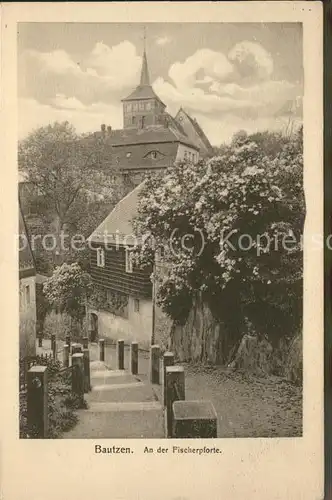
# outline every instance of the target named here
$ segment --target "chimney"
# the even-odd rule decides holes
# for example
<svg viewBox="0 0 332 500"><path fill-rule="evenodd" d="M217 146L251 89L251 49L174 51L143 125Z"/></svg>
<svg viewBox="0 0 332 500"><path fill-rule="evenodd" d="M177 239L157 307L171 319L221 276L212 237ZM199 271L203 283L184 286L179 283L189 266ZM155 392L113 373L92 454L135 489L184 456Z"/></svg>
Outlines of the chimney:
<svg viewBox="0 0 332 500"><path fill-rule="evenodd" d="M107 134L110 135L111 135L112 131L112 127L111 126L107 126Z"/></svg>
<svg viewBox="0 0 332 500"><path fill-rule="evenodd" d="M107 125L103 124L101 126L101 131L103 135L105 134L106 126Z"/></svg>

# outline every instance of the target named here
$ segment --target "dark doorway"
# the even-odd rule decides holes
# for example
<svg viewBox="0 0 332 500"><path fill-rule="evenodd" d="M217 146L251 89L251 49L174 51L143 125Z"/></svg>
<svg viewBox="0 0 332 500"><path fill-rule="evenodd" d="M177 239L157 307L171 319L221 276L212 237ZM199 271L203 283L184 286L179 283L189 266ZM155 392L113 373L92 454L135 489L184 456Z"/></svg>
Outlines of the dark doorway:
<svg viewBox="0 0 332 500"><path fill-rule="evenodd" d="M91 322L91 335L90 342L97 342L98 334L98 318L97 314L93 313L92 312L90 316Z"/></svg>

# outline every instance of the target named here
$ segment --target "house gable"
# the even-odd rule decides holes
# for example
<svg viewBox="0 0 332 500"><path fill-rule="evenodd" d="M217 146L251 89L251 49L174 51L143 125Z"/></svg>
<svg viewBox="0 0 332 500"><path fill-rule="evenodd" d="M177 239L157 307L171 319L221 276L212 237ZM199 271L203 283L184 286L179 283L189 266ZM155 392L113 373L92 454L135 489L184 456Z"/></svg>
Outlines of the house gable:
<svg viewBox="0 0 332 500"><path fill-rule="evenodd" d="M213 154L213 148L211 144L206 135L198 123L196 119L191 117L187 112L180 108L180 109L175 117L175 119L181 126L185 133L191 141L198 145L200 149L201 156L209 156Z"/></svg>

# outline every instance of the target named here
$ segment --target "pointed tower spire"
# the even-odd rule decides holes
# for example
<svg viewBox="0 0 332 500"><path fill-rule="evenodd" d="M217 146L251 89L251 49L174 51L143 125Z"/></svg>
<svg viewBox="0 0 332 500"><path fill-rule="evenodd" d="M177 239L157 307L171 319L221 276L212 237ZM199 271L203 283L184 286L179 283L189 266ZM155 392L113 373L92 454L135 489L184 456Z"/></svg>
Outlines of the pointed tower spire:
<svg viewBox="0 0 332 500"><path fill-rule="evenodd" d="M142 62L142 66L140 84L142 86L150 86L150 82L148 66L146 52L146 30L144 26L144 45Z"/></svg>

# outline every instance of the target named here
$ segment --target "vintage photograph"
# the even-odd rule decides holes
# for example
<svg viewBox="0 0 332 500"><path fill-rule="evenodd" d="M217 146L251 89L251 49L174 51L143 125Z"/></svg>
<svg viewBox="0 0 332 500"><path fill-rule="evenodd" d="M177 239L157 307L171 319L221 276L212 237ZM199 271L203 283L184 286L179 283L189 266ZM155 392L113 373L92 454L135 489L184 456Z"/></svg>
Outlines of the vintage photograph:
<svg viewBox="0 0 332 500"><path fill-rule="evenodd" d="M18 22L17 31L19 266L20 321L19 326L19 436L23 439L174 438L266 438L303 436L303 392L303 235L307 209L303 183L303 28L301 22L154 22L69 22Z"/></svg>

